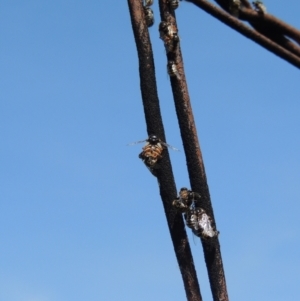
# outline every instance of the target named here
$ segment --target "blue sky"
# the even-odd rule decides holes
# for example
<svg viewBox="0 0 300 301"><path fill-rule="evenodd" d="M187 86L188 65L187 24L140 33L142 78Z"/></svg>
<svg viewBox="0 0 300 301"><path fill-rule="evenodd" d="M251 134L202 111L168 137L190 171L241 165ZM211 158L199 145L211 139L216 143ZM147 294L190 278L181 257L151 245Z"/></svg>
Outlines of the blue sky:
<svg viewBox="0 0 300 301"><path fill-rule="evenodd" d="M6 301L159 300L185 300L185 295L161 203L156 180L138 158L142 145L126 146L130 142L146 139L147 135L139 87L137 54L126 1L13 1L1 1L0 20L0 162L0 300ZM300 135L299 70L227 27L189 3L182 2L176 11L186 74L218 229L230 301L276 300L299 300L298 280L300 241L299 226ZM150 31L154 53L159 94L167 141L182 152L170 152L177 188L190 185L167 73L164 49L158 33L159 16L157 2L153 6L156 22ZM265 2L269 12L300 29L298 0L291 0L288 5L282 2ZM212 300L200 241L196 241L188 231L204 301Z"/></svg>

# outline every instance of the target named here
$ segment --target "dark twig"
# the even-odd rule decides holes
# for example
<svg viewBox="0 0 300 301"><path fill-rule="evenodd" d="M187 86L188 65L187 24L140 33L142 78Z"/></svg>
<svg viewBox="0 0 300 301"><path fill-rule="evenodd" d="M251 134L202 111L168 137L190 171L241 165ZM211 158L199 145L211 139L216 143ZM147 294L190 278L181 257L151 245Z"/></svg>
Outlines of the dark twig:
<svg viewBox="0 0 300 301"><path fill-rule="evenodd" d="M300 34L296 34L297 30L286 24L282 21L267 13L263 15L259 13L252 9L241 8L239 15L239 19L248 21L251 26L256 30L275 42L281 46L295 54L300 58L300 47L287 38L286 39L285 34L290 34L295 39L300 39Z"/></svg>
<svg viewBox="0 0 300 301"><path fill-rule="evenodd" d="M241 0L241 6L239 18L243 20L249 21L249 22L253 27L253 24L259 25L260 28L266 27L270 28L270 33L272 29L272 31L282 35L288 36L294 40L300 45L300 30L297 29L288 24L272 15L268 13L262 14L253 9L251 5L248 0ZM229 12L229 9L231 0L215 0L225 11Z"/></svg>
<svg viewBox="0 0 300 301"><path fill-rule="evenodd" d="M202 301L200 290L189 244L181 214L176 212L176 210L172 205L172 201L176 198L177 194L171 165L168 150L164 149L163 158L159 161L160 167L157 171L157 177L159 184L160 193L164 208L175 252L182 276L188 301ZM141 0L128 0L129 9L131 18L132 26L137 48L139 61L140 84L148 134L154 134L164 141L166 141L165 136L160 109L155 77L154 64L151 44L150 42L148 29L146 25Z"/></svg>
<svg viewBox="0 0 300 301"><path fill-rule="evenodd" d="M185 0L193 3L197 6L213 16L222 22L240 33L268 50L278 56L287 61L296 67L300 69L300 57L292 53L288 50L282 47L275 42L263 35L256 31L252 29L236 18L230 15L226 12L216 6L205 0Z"/></svg>
<svg viewBox="0 0 300 301"><path fill-rule="evenodd" d="M183 62L179 44L173 51L167 52L167 58L169 62L174 61L180 75L170 77L174 100L182 138L192 190L201 194L201 207L214 219L213 209L211 203L204 165L198 139L186 81L183 66ZM210 239L202 239L203 250L213 297L214 301L228 301L228 297L224 272L221 255L220 246L218 238L212 238ZM174 12L169 7L168 0L159 0L160 11L162 21L172 24L177 28L177 26Z"/></svg>
<svg viewBox="0 0 300 301"><path fill-rule="evenodd" d="M295 54L300 57L300 47L285 37L285 35L299 42L300 38L300 31L296 29L268 13L263 14L256 11L247 0L242 0L241 4L239 9L238 18L245 21L248 21L251 26L256 30L271 40L279 45ZM230 9L232 0L215 0L226 12L230 13Z"/></svg>
<svg viewBox="0 0 300 301"><path fill-rule="evenodd" d="M299 45L300 43L300 31L297 29L288 24L274 16L268 13L263 15L259 14L259 13L252 9L246 8L242 8L240 12L240 19L248 21L252 25L253 22L269 28L273 31L289 37L296 41Z"/></svg>

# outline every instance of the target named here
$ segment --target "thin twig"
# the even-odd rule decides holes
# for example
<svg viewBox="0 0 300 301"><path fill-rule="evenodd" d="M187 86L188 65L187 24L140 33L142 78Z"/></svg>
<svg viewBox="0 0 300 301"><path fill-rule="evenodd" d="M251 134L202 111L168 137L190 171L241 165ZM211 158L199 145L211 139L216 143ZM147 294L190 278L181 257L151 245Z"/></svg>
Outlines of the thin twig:
<svg viewBox="0 0 300 301"><path fill-rule="evenodd" d="M172 201L176 198L177 193L168 151L165 149L163 153L163 158L159 161L160 167L157 171L157 177L159 185L160 193L164 208L172 241L184 284L187 298L188 301L202 301L201 295L190 247L186 233L182 216L172 205ZM165 136L160 109L155 76L153 54L148 29L145 22L145 18L142 5L141 0L128 0L129 9L131 17L132 26L138 53L140 80L140 84L148 134L156 134L161 140L166 141Z"/></svg>
<svg viewBox="0 0 300 301"><path fill-rule="evenodd" d="M276 55L280 57L295 66L295 67L300 68L300 58L296 55L287 50L276 43L270 39L256 31L252 29L236 18L230 15L226 12L216 6L205 0L185 0L191 2L211 15L238 32L260 45Z"/></svg>
<svg viewBox="0 0 300 301"><path fill-rule="evenodd" d="M171 76L170 78L174 99L176 111L185 153L190 181L192 190L201 194L201 207L214 219L213 209L211 203L204 165L198 139L186 81L183 66L183 61L180 48L180 44L174 50L167 52L167 62L174 61L179 73L179 77ZM221 255L219 240L215 237L207 240L202 239L203 249L212 293L214 301L228 301L228 297L226 285L225 276ZM159 0L161 20L172 24L177 27L174 11L169 8L168 0Z"/></svg>
<svg viewBox="0 0 300 301"><path fill-rule="evenodd" d="M296 38L300 39L300 35L297 37L297 30L288 25L282 21L267 13L263 14L257 12L252 9L241 8L239 12L239 19L243 20L248 21L251 26L256 30L270 39L281 46L290 51L299 57L300 57L300 46L294 43L285 36L285 34L290 34L294 39Z"/></svg>
<svg viewBox="0 0 300 301"><path fill-rule="evenodd" d="M281 34L289 37L296 41L300 45L300 30L295 28L283 21L274 16L269 13L262 14L256 11L251 5L248 0L241 0L241 6L239 19L248 21L252 26L252 21L262 26L260 27L268 27L279 34ZM230 12L230 4L233 0L215 0L225 11Z"/></svg>
<svg viewBox="0 0 300 301"><path fill-rule="evenodd" d="M243 8L240 10L240 14L239 19L244 20L251 22L255 21L257 25L258 24L268 27L274 31L280 33L293 39L299 44L300 44L300 30L299 30L295 28L283 21L272 15L268 13L267 13L263 15L259 13L252 9Z"/></svg>
<svg viewBox="0 0 300 301"><path fill-rule="evenodd" d="M267 13L262 14L253 9L249 2L247 0L243 0L241 5L239 9L238 18L245 21L248 21L251 26L257 31L271 40L299 57L300 57L300 47L284 36L286 35L299 42L300 38L300 32L296 29L275 17ZM226 12L230 13L230 9L232 0L215 0Z"/></svg>

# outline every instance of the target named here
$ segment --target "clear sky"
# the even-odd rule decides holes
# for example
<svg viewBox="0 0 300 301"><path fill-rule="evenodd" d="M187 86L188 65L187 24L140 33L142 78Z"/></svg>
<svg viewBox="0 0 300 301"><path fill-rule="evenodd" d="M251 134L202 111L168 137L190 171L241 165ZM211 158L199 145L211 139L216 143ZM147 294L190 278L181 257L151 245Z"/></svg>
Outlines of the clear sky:
<svg viewBox="0 0 300 301"><path fill-rule="evenodd" d="M142 145L126 146L130 142L146 139L147 135L139 85L137 53L130 22L127 1L62 1L12 0L0 2L0 292L0 301L121 301L185 300L185 293L168 231L156 180L138 158ZM300 206L300 113L299 70L221 23L189 3L182 2L176 11L186 74L218 229L230 301L272 300L276 301L299 300ZM170 152L177 188L189 187L188 175L167 73L164 49L158 33L159 16L157 1L153 5L156 22L150 30L154 52L159 94L167 141L182 152ZM265 2L269 12L300 29L299 1L292 0L288 3L281 1ZM204 301L212 300L200 241L188 231Z"/></svg>

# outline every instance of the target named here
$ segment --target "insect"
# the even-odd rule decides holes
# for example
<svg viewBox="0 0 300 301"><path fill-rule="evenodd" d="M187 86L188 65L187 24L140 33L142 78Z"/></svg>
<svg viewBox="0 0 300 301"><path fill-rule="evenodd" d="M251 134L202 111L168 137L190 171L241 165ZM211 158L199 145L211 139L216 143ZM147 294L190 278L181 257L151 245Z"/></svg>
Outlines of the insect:
<svg viewBox="0 0 300 301"><path fill-rule="evenodd" d="M254 7L257 12L262 14L266 14L267 12L266 6L264 5L262 1L256 1L252 2L252 3Z"/></svg>
<svg viewBox="0 0 300 301"><path fill-rule="evenodd" d="M189 210L184 214L184 219L185 217L187 227L191 228L194 234L199 237L204 238L210 238L218 236L219 232L219 231L213 229L212 225L210 224L212 223L211 219L206 213L204 209L197 207L196 208L192 208Z"/></svg>
<svg viewBox="0 0 300 301"><path fill-rule="evenodd" d="M169 0L169 4L170 8L174 10L178 8L179 4L179 0Z"/></svg>
<svg viewBox="0 0 300 301"><path fill-rule="evenodd" d="M185 188L181 188L179 192L179 196L173 201L172 205L178 210L183 213L188 211L189 210L191 206L195 207L195 202L201 198L200 194L187 189L187 188L183 187Z"/></svg>
<svg viewBox="0 0 300 301"><path fill-rule="evenodd" d="M174 61L170 60L171 61L168 61L167 67L168 73L171 77L175 77L175 75L178 80L182 79L181 78L180 75L177 69L177 67Z"/></svg>
<svg viewBox="0 0 300 301"><path fill-rule="evenodd" d="M174 51L179 41L179 37L175 25L169 23L164 21L162 21L159 26L160 37L164 42L167 53L168 52Z"/></svg>
<svg viewBox="0 0 300 301"><path fill-rule="evenodd" d="M145 0L144 3L144 5L149 7L149 6L153 5L154 0Z"/></svg>
<svg viewBox="0 0 300 301"><path fill-rule="evenodd" d="M198 227L197 224L198 218L197 213L195 209L189 209L184 213L184 217L186 222L186 226L192 229L192 230Z"/></svg>
<svg viewBox="0 0 300 301"><path fill-rule="evenodd" d="M184 199L189 200L192 205L192 203L193 201L198 200L201 198L200 194L187 189L188 188L184 187L180 189L179 194L180 198Z"/></svg>
<svg viewBox="0 0 300 301"><path fill-rule="evenodd" d="M146 22L147 26L150 27L154 24L154 16L153 12L151 8L147 6L144 6L144 10Z"/></svg>
<svg viewBox="0 0 300 301"><path fill-rule="evenodd" d="M239 12L241 5L241 4L240 0L231 0L229 6L229 12L234 16L238 18L239 16Z"/></svg>
<svg viewBox="0 0 300 301"><path fill-rule="evenodd" d="M197 201L199 201L201 197L199 193L188 190L185 186L179 190L179 196L171 203L176 209L182 213L184 213L184 217L187 227L191 228L193 233L197 236L203 238L213 237L218 236L219 232L213 229L212 224L211 218L206 214L205 210L197 206Z"/></svg>
<svg viewBox="0 0 300 301"><path fill-rule="evenodd" d="M147 140L139 141L135 142L130 145L132 145L143 142L146 142L145 146L144 146L142 151L139 155L139 157L145 164L148 167L152 174L156 176L156 172L155 170L159 168L158 164L157 163L162 157L162 155L164 148L168 147L174 150L179 150L164 142L155 135L150 135Z"/></svg>

